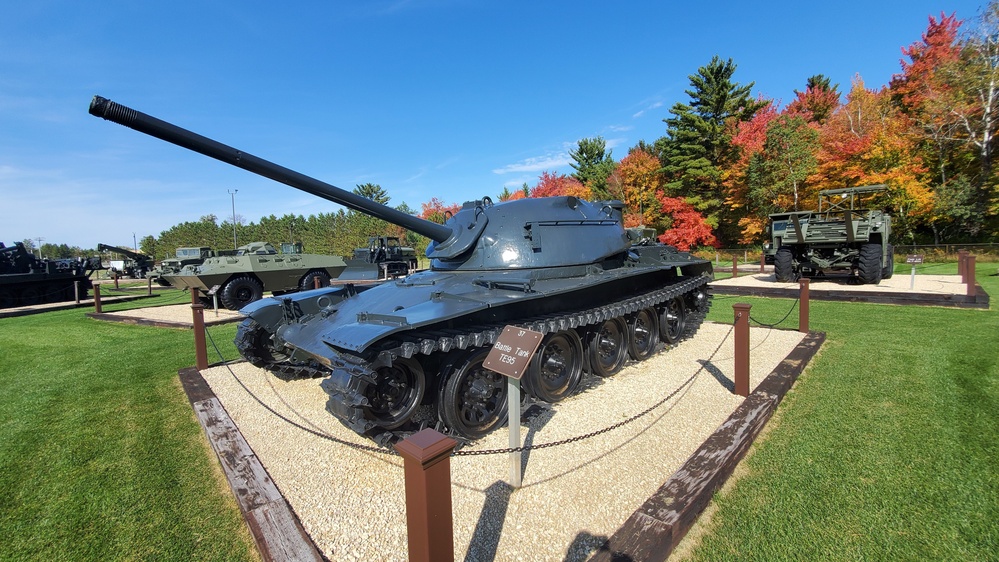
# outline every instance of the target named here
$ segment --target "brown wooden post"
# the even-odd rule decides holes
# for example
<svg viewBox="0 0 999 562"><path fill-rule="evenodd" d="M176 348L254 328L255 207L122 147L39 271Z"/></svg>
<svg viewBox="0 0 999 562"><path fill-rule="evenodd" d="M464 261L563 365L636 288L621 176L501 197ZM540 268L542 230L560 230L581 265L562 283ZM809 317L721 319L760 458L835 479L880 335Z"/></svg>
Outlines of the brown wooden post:
<svg viewBox="0 0 999 562"><path fill-rule="evenodd" d="M147 281L148 296L152 296L153 295L152 286L152 278L148 276Z"/></svg>
<svg viewBox="0 0 999 562"><path fill-rule="evenodd" d="M113 278L114 284L115 289L119 289L119 277L116 273Z"/></svg>
<svg viewBox="0 0 999 562"><path fill-rule="evenodd" d="M731 256L733 260L732 273L732 278L737 277L738 273L738 259L736 255Z"/></svg>
<svg viewBox="0 0 999 562"><path fill-rule="evenodd" d="M765 257L766 253L764 249L762 252L761 250L760 268L759 272L761 273L765 273Z"/></svg>
<svg viewBox="0 0 999 562"><path fill-rule="evenodd" d="M81 301L80 296L80 282L78 281L74 281L74 288L75 302L78 306L79 305Z"/></svg>
<svg viewBox="0 0 999 562"><path fill-rule="evenodd" d="M100 292L100 283L93 283L94 297L94 301L95 313L102 314L102 308Z"/></svg>
<svg viewBox="0 0 999 562"><path fill-rule="evenodd" d="M733 304L735 318L734 335L734 345L735 349L734 360L734 391L738 396L749 397L749 351L750 347L749 328L750 304L738 303Z"/></svg>
<svg viewBox="0 0 999 562"><path fill-rule="evenodd" d="M458 442L430 428L421 431L396 444L395 448L403 458L406 484L406 504L408 539L409 562L440 561L454 561L454 556L450 469L450 456Z"/></svg>
<svg viewBox="0 0 999 562"><path fill-rule="evenodd" d="M321 280L319 276L318 275L313 278L314 280L314 289L318 289L321 288Z"/></svg>
<svg viewBox="0 0 999 562"><path fill-rule="evenodd" d="M799 332L804 333L809 333L809 284L810 282L808 278L801 278L799 282Z"/></svg>
<svg viewBox="0 0 999 562"><path fill-rule="evenodd" d="M968 253L967 250L958 250L958 272L961 277L961 283L967 283L966 265Z"/></svg>
<svg viewBox="0 0 999 562"><path fill-rule="evenodd" d="M975 266L976 256L969 254L965 260L966 286L967 284L966 293L967 297L975 298L976 294L976 287Z"/></svg>
<svg viewBox="0 0 999 562"><path fill-rule="evenodd" d="M196 366L197 370L203 370L208 368L207 350L205 334L205 329L203 313L204 313L204 304L201 302L198 288L192 287L191 291L192 299L192 305L194 341Z"/></svg>

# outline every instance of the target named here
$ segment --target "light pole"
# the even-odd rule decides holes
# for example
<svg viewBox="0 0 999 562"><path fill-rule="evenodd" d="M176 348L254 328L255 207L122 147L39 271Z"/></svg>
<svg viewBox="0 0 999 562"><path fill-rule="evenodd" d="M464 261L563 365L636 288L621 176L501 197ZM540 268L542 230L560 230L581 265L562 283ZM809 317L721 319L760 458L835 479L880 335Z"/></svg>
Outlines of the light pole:
<svg viewBox="0 0 999 562"><path fill-rule="evenodd" d="M228 191L231 196L232 202L232 212L233 234L233 246L234 250L237 249L236 226L236 217L234 199L235 195L238 191L238 189L234 190L230 190Z"/></svg>

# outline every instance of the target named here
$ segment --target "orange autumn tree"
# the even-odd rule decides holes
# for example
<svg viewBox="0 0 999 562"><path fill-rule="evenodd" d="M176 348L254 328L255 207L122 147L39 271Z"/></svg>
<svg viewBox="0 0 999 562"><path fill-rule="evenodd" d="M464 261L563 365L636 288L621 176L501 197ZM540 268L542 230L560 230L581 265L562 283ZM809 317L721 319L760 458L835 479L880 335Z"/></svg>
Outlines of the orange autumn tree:
<svg viewBox="0 0 999 562"><path fill-rule="evenodd" d="M418 216L423 219L442 224L451 216L455 214L459 211L461 206L457 203L451 204L446 204L436 197L434 197L429 201L421 204L421 212Z"/></svg>
<svg viewBox="0 0 999 562"><path fill-rule="evenodd" d="M669 225L658 239L663 243L675 246L682 251L688 251L697 246L705 245L718 247L718 242L710 226L696 209L680 197L667 197L661 189L656 195L656 200L658 201L660 214L668 219Z"/></svg>
<svg viewBox="0 0 999 562"><path fill-rule="evenodd" d="M626 206L625 213L625 227L645 225L655 228L658 232L662 232L667 221L662 218L661 207L656 198L656 193L662 189L662 176L659 172L661 168L658 158L641 149L633 149L617 166L607 180L608 190L612 197L616 197L624 201Z"/></svg>
<svg viewBox="0 0 999 562"><path fill-rule="evenodd" d="M766 138L767 126L779 115L774 101L760 98L760 102L767 103L754 116L751 120L738 123L732 138L732 144L738 151L739 156L735 163L723 171L722 180L725 191L726 203L732 217L738 221L740 232L738 242L744 244L756 242L760 239L768 221L767 214L757 209L750 197L748 172L751 160L762 151Z"/></svg>
<svg viewBox="0 0 999 562"><path fill-rule="evenodd" d="M578 180L570 176L544 171L540 177L537 185L530 190L529 196L533 198L538 197L565 196L573 196L580 199L589 200L592 196L591 190L585 186Z"/></svg>

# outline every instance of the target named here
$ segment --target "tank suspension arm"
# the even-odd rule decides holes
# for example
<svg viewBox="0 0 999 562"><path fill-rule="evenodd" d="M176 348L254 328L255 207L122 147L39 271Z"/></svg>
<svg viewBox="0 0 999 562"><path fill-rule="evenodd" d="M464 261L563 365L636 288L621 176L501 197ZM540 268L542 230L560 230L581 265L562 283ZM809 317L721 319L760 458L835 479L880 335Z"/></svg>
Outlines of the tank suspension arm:
<svg viewBox="0 0 999 562"><path fill-rule="evenodd" d="M355 210L403 227L442 243L453 236L452 228L407 214L387 206L260 158L109 100L100 96L94 96L90 104L89 113L165 141L232 165Z"/></svg>

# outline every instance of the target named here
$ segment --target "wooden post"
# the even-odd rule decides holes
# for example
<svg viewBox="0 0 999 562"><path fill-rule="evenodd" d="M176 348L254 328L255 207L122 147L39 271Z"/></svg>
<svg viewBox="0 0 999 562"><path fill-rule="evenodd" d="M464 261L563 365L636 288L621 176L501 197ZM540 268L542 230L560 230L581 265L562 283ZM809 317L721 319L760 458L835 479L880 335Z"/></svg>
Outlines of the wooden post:
<svg viewBox="0 0 999 562"><path fill-rule="evenodd" d="M450 469L450 456L458 442L428 427L397 444L395 448L403 458L406 484L406 504L408 539L409 562L454 561L454 556Z"/></svg>
<svg viewBox="0 0 999 562"><path fill-rule="evenodd" d="M102 314L102 309L100 291L100 283L93 283L94 297L94 301L95 313Z"/></svg>
<svg viewBox="0 0 999 562"><path fill-rule="evenodd" d="M204 311L204 304L200 301L199 288L191 287L192 302L193 326L196 367L200 371L208 368L207 350L205 334L205 329L203 313Z"/></svg>
<svg viewBox="0 0 999 562"><path fill-rule="evenodd" d="M733 278L738 276L738 259L736 255L732 256L733 261L732 272L732 276Z"/></svg>
<svg viewBox="0 0 999 562"><path fill-rule="evenodd" d="M976 255L968 255L965 259L966 289L966 295L974 299L976 295L976 286L975 267Z"/></svg>
<svg viewBox="0 0 999 562"><path fill-rule="evenodd" d="M733 305L735 318L734 335L734 345L735 349L734 360L734 390L735 394L745 397L749 396L749 350L750 346L749 329L750 304L738 303Z"/></svg>
<svg viewBox="0 0 999 562"><path fill-rule="evenodd" d="M114 286L116 290L120 288L119 285L119 277L116 273L113 278L114 284Z"/></svg>
<svg viewBox="0 0 999 562"><path fill-rule="evenodd" d="M151 277L147 277L147 282L148 296L152 296L153 295L152 286L152 279Z"/></svg>
<svg viewBox="0 0 999 562"><path fill-rule="evenodd" d="M75 302L78 306L79 305L81 301L80 296L80 282L78 281L74 281L74 288Z"/></svg>
<svg viewBox="0 0 999 562"><path fill-rule="evenodd" d="M799 332L804 333L809 333L809 284L810 282L808 278L801 278L799 282Z"/></svg>
<svg viewBox="0 0 999 562"><path fill-rule="evenodd" d="M765 260L766 252L765 250L761 251L760 267L759 272L761 273L765 273Z"/></svg>
<svg viewBox="0 0 999 562"><path fill-rule="evenodd" d="M319 276L318 275L313 278L314 282L314 289L318 289L321 288L321 280Z"/></svg>
<svg viewBox="0 0 999 562"><path fill-rule="evenodd" d="M966 265L968 253L966 250L958 250L958 272L961 277L961 283L967 283Z"/></svg>

